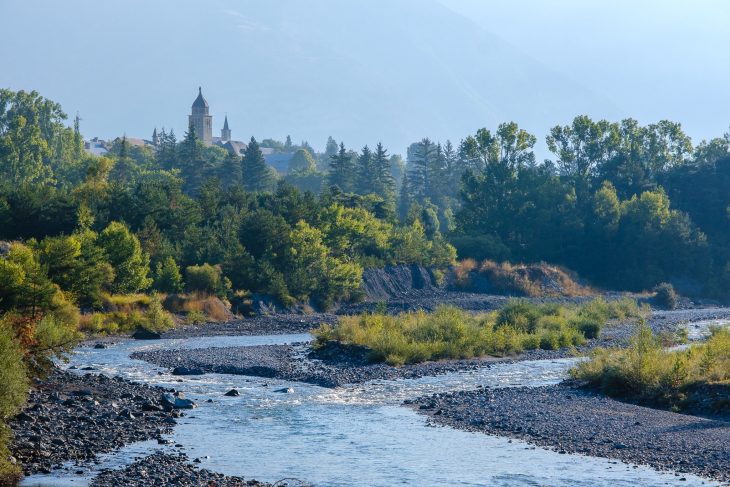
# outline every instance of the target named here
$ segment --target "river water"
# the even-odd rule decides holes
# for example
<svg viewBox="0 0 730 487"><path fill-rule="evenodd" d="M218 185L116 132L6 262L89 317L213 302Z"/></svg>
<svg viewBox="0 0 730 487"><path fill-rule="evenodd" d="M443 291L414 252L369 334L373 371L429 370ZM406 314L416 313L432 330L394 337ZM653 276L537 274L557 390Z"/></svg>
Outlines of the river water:
<svg viewBox="0 0 730 487"><path fill-rule="evenodd" d="M272 482L285 478L298 478L320 486L599 486L677 486L718 484L688 475L678 475L605 459L557 453L516 440L427 425L426 418L401 405L403 400L426 394L479 387L538 386L559 383L576 359L528 361L414 380L378 381L356 386L328 389L311 385L251 377L212 374L181 379L150 364L128 358L130 353L141 350L280 344L309 340L309 335L282 335L258 337L221 337L149 342L124 341L105 349L81 348L66 366L92 366L103 373L155 385L175 387L200 404L176 425L170 439L183 446L190 458L202 458L201 468ZM87 475L74 475L75 467L25 479L23 486L86 486L99 468L116 468L157 450L178 451L154 442L142 442L101 457L99 465L87 466ZM240 397L224 397L224 393L235 386L240 392ZM274 392L286 386L295 389L292 393Z"/></svg>

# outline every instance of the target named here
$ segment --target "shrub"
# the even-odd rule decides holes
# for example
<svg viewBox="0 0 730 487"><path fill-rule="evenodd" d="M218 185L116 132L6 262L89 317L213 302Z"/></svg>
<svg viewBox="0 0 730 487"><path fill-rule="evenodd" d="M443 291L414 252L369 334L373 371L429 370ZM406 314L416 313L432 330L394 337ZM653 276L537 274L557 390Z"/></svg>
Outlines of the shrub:
<svg viewBox="0 0 730 487"><path fill-rule="evenodd" d="M539 317L539 312L536 306L524 300L510 300L499 312L496 323L497 326L509 326L514 328L519 331L524 332L534 331Z"/></svg>
<svg viewBox="0 0 730 487"><path fill-rule="evenodd" d="M654 298L654 302L659 306L665 309L672 310L678 307L679 297L671 283L665 283L658 284L654 289L655 294Z"/></svg>
<svg viewBox="0 0 730 487"><path fill-rule="evenodd" d="M13 485L20 477L20 468L8 461L10 454L8 446L12 436L10 429L5 425L5 420L19 411L25 401L29 384L26 370L23 360L23 353L19 344L15 338L13 330L7 324L0 321L0 484L7 485Z"/></svg>
<svg viewBox="0 0 730 487"><path fill-rule="evenodd" d="M471 285L470 274L478 265L474 259L464 259L464 260L457 262L452 269L454 277L454 283L456 287L464 289Z"/></svg>
<svg viewBox="0 0 730 487"><path fill-rule="evenodd" d="M212 266L206 263L205 264L186 267L186 286L188 291L193 292L200 292L210 294L219 294L223 289L220 266Z"/></svg>
<svg viewBox="0 0 730 487"><path fill-rule="evenodd" d="M159 296L155 294L151 297L151 301L145 316L147 324L146 323L146 328L152 331L158 331L156 332L164 331L173 327L174 323L172 317L164 310Z"/></svg>
<svg viewBox="0 0 730 487"><path fill-rule="evenodd" d="M191 311L186 316L185 320L187 324L203 324L207 321L206 317L204 313L200 311Z"/></svg>
<svg viewBox="0 0 730 487"><path fill-rule="evenodd" d="M594 339L599 337L602 326L601 323L598 321L582 317L577 319L574 323L576 329L581 332L586 339Z"/></svg>
<svg viewBox="0 0 730 487"><path fill-rule="evenodd" d="M597 349L592 354L590 360L580 363L570 371L574 378L586 381L591 386L611 396L622 397L681 409L685 403L684 398L688 389L708 383L727 383L730 379L730 329L715 330L705 343L695 344L683 350L664 350L661 339L653 334L649 327L643 323L632 338L629 347L625 349Z"/></svg>
<svg viewBox="0 0 730 487"><path fill-rule="evenodd" d="M367 313L357 316L342 317L336 326L322 325L314 331L316 347L321 347L331 340L370 348L372 359L396 365L432 360L466 358L487 355L503 355L519 353L525 350L541 348L551 350L585 344L584 334L574 324L582 308L561 306L556 304L534 305L522 300L512 300L499 312L472 314L452 306L439 306L432 314L421 311L403 313L393 316L382 313Z"/></svg>

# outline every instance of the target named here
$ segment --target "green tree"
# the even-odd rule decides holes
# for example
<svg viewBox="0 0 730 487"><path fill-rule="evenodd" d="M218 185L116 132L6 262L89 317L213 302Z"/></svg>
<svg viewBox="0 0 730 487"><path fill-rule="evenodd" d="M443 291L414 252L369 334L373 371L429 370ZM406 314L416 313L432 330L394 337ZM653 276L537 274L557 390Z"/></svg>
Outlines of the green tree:
<svg viewBox="0 0 730 487"><path fill-rule="evenodd" d="M98 245L103 249L116 274L111 287L112 291L118 293L132 293L147 289L153 281L148 277L149 269L149 256L143 252L138 238L123 224L119 222L112 222L102 231L97 240Z"/></svg>
<svg viewBox="0 0 730 487"><path fill-rule="evenodd" d="M362 148L360 155L356 159L354 190L357 194L366 195L375 192L374 180L376 177L376 173L374 169L372 152L367 145Z"/></svg>
<svg viewBox="0 0 730 487"><path fill-rule="evenodd" d="M179 267L172 256L168 256L164 261L158 262L155 269L154 282L154 288L160 292L169 293L180 293L183 289L184 285Z"/></svg>
<svg viewBox="0 0 730 487"><path fill-rule="evenodd" d="M294 154L289 162L289 172L311 172L316 170L316 163L309 151L302 149L298 149Z"/></svg>
<svg viewBox="0 0 730 487"><path fill-rule="evenodd" d="M351 156L346 149L344 143L340 143L339 150L337 154L331 157L328 178L328 184L339 188L344 192L350 192L354 189L353 184L354 183L353 176L354 165Z"/></svg>
<svg viewBox="0 0 730 487"><path fill-rule="evenodd" d="M243 178L243 183L246 190L253 192L260 192L271 191L274 183L274 178L270 169L267 165L259 146L254 137L252 137L246 149L243 159L243 168L242 172Z"/></svg>

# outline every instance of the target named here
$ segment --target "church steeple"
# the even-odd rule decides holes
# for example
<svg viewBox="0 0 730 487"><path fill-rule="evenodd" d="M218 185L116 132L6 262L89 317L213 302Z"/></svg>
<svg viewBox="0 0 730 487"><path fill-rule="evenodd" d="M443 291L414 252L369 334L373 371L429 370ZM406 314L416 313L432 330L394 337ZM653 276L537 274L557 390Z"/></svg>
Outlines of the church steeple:
<svg viewBox="0 0 730 487"><path fill-rule="evenodd" d="M202 87L199 87L199 93L192 105L191 115L189 117L189 125L193 126L195 133L201 140L207 144L211 144L213 139L212 136L212 118L209 114L209 106L202 94Z"/></svg>
<svg viewBox="0 0 730 487"><path fill-rule="evenodd" d="M226 142L231 140L231 131L229 128L227 117L226 113L223 129L221 131L221 140L222 142Z"/></svg>

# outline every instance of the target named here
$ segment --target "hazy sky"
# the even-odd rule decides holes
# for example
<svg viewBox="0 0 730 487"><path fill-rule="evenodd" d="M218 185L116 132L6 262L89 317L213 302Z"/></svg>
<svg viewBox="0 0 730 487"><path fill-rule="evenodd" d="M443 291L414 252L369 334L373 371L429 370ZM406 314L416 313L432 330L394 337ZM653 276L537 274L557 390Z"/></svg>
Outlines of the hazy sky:
<svg viewBox="0 0 730 487"><path fill-rule="evenodd" d="M730 2L723 0L617 0L604 1L584 0L514 0L499 2L476 0L440 0L443 4L462 14L542 62L560 71L611 99L624 113L646 122L667 118L682 122L688 132L697 137L718 136L730 126Z"/></svg>
<svg viewBox="0 0 730 487"><path fill-rule="evenodd" d="M81 113L84 136L150 136L153 127L167 126L182 136L198 85L203 85L213 116L216 136L227 112L236 139L292 136L321 149L329 134L355 148L381 140L394 152L402 152L407 144L424 136L455 141L483 126L494 127L500 121L515 120L543 139L548 128L579 114L612 118L632 116L646 123L665 118L680 121L694 139L721 135L730 125L730 2L718 0L672 1L513 0L502 2L479 0L174 0L101 2L97 0L0 0L0 19L5 40L0 45L0 87L37 90L62 104L68 114Z"/></svg>

